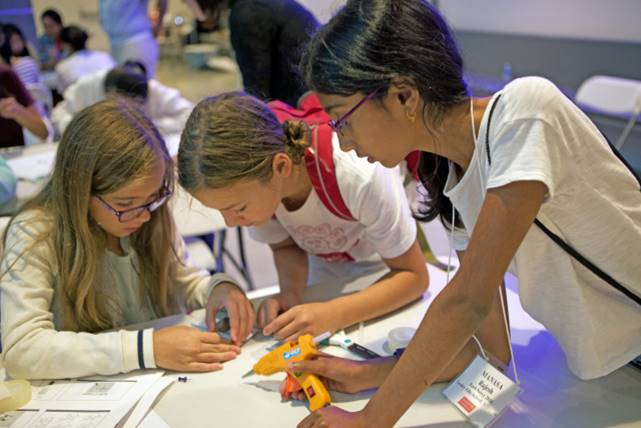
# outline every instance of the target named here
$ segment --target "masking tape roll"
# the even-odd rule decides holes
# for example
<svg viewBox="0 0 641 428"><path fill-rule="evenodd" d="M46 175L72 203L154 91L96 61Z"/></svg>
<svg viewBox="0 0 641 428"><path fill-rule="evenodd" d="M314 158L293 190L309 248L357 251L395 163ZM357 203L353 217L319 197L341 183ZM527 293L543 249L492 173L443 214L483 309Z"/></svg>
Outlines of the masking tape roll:
<svg viewBox="0 0 641 428"><path fill-rule="evenodd" d="M416 329L409 327L399 327L391 330L388 335L388 342L391 352L395 351L399 348L405 348L409 343L412 339L416 331Z"/></svg>
<svg viewBox="0 0 641 428"><path fill-rule="evenodd" d="M30 382L23 380L12 380L3 382L11 396L0 401L0 413L12 411L22 407L32 399Z"/></svg>

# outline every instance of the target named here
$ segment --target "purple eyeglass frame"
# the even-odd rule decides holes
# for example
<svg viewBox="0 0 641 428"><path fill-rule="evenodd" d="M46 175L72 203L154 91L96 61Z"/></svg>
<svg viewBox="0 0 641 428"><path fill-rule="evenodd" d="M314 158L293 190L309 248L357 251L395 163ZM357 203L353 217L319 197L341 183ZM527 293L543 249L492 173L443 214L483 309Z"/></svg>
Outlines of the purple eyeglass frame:
<svg viewBox="0 0 641 428"><path fill-rule="evenodd" d="M328 125L336 132L342 135L342 129L345 125L346 121L350 118L357 109L361 107L364 103L372 98L379 92L381 88L379 88L362 98L358 103L342 116L336 120L329 120Z"/></svg>

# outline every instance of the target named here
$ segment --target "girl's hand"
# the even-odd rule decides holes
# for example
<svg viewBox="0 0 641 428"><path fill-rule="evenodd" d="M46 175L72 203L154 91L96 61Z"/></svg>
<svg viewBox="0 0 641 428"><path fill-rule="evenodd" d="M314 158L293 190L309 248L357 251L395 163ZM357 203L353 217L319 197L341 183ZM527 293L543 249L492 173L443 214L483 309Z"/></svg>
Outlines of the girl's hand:
<svg viewBox="0 0 641 428"><path fill-rule="evenodd" d="M234 284L225 282L217 285L211 292L206 307L206 325L209 330L215 332L216 328L215 322L217 312L224 308L226 310L230 320L230 332L233 343L237 345L241 345L251 333L256 320L256 315L253 306L246 297L244 292Z"/></svg>
<svg viewBox="0 0 641 428"><path fill-rule="evenodd" d="M293 307L302 303L303 299L302 294L299 294L285 291L271 297L266 298L260 305L258 311L258 327L262 330L275 319L276 319L279 314Z"/></svg>
<svg viewBox="0 0 641 428"><path fill-rule="evenodd" d="M365 361L359 361L331 356L326 354L319 354L316 359L297 362L288 365L286 370L314 374L319 376L328 389L351 394L370 389L380 386L394 366L396 361L394 357L381 358ZM293 399L306 400L303 390L292 394Z"/></svg>
<svg viewBox="0 0 641 428"><path fill-rule="evenodd" d="M337 315L330 304L326 303L309 303L296 306L288 310L279 316L263 328L263 334L267 336L272 335L279 340L283 341L295 339L304 334L311 334L315 336L328 331L332 333L343 327L337 317Z"/></svg>
<svg viewBox="0 0 641 428"><path fill-rule="evenodd" d="M240 352L240 347L224 343L217 333L204 332L192 327L182 325L153 331L153 338L154 354L156 365L160 368L184 372L199 372L216 371L222 369L222 362L234 359Z"/></svg>
<svg viewBox="0 0 641 428"><path fill-rule="evenodd" d="M302 422L297 425L298 428L363 428L367 426L362 412L351 413L334 406L326 406L308 415Z"/></svg>

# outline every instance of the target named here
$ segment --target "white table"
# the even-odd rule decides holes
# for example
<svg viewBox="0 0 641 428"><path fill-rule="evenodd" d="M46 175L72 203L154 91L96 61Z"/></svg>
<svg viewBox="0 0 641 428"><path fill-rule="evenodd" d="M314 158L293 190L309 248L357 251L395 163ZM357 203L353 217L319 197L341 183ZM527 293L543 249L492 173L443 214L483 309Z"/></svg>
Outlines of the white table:
<svg viewBox="0 0 641 428"><path fill-rule="evenodd" d="M524 312L518 301L514 281L510 280L507 292L515 356L524 390L513 405L494 426L499 428L580 427L641 427L641 372L631 367L625 367L604 378L588 382L580 381L568 371L563 354L555 340L537 323ZM241 356L225 364L223 371L203 374L188 374L189 380L185 383L174 383L154 407L155 412L172 427L293 427L309 413L302 403L282 402L277 389L283 374L267 377L252 376L245 379L240 379L264 353L267 346L274 342L252 341L243 346ZM381 354L388 354L385 337L389 329L400 326L417 326L436 293L445 285L445 274L430 266L431 286L423 299L389 316L367 323L361 338L356 330L348 334L355 341ZM415 427L424 426L450 428L468 426L461 414L440 395L445 384L437 384L427 389L399 422L398 427ZM337 293L354 291L373 282L381 273L348 282L345 287L339 284L308 287L306 300L326 300ZM373 393L351 395L332 393L334 404L348 410L361 409ZM156 325L165 325L202 319L202 310L188 316L159 320ZM248 295L259 301L267 292L262 289ZM344 355L344 351L330 348L333 353Z"/></svg>

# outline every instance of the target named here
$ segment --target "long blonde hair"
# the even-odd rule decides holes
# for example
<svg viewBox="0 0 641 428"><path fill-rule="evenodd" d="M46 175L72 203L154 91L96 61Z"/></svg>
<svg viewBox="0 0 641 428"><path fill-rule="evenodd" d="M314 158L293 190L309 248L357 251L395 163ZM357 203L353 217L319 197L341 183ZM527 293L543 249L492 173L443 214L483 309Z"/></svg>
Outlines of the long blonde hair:
<svg viewBox="0 0 641 428"><path fill-rule="evenodd" d="M121 99L99 102L79 112L69 124L59 145L52 176L43 189L23 206L7 226L3 240L6 249L7 234L17 216L29 210L40 210L52 219L51 225L36 239L32 248L26 248L25 253L46 242L51 244L58 270L55 291L59 303L63 330L94 332L116 327L118 304L110 294L109 276L104 267L106 252L106 234L91 218L89 213L90 199L93 195L102 195L116 191L136 179L148 174L160 159L164 163L166 185L173 191L174 181L173 163L161 136L148 118L133 105ZM157 315L167 315L178 311L173 288L173 269L176 252L174 247L175 225L166 203L151 214L151 219L130 237L130 246L135 252L141 284L141 295L148 296Z"/></svg>
<svg viewBox="0 0 641 428"><path fill-rule="evenodd" d="M178 154L178 174L180 185L190 192L203 187L212 188L221 188L242 180L252 180L267 181L273 176L272 161L277 153L286 153L296 165L300 163L309 144L311 134L308 127L303 121L286 121L282 126L267 104L243 92L230 92L203 99L193 110L182 133Z"/></svg>

